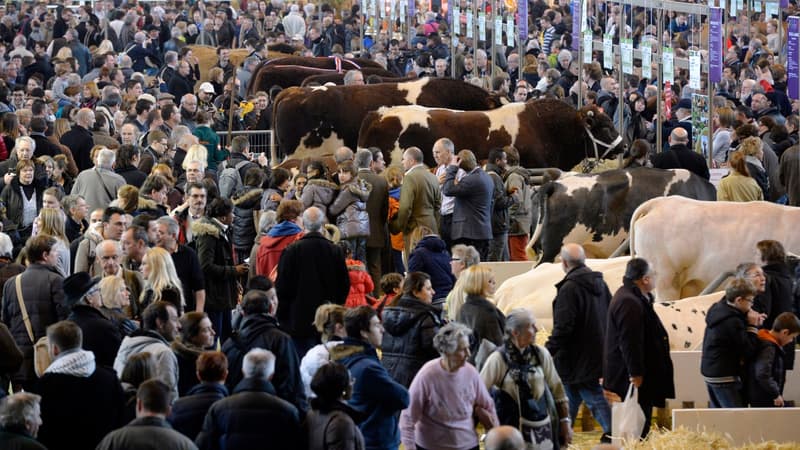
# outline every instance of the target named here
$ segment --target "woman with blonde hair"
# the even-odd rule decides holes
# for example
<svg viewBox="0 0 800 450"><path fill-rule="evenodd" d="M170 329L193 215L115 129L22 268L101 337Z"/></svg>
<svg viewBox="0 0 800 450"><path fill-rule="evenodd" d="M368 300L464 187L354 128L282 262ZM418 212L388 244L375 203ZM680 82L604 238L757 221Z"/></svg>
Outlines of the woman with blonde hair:
<svg viewBox="0 0 800 450"><path fill-rule="evenodd" d="M173 170L169 165L162 163L155 165L151 170L151 175L158 175L164 177L168 184L166 200L167 206L170 211L176 208L183 203L183 194L175 186L176 181L173 175Z"/></svg>
<svg viewBox="0 0 800 450"><path fill-rule="evenodd" d="M208 166L208 149L204 145L198 144L193 144L187 150L183 165L184 170L188 169L186 168L187 164L192 161L201 161L206 169Z"/></svg>
<svg viewBox="0 0 800 450"><path fill-rule="evenodd" d="M52 208L42 208L39 213L37 220L39 233L56 238L56 243L51 251L57 252L58 258L55 267L62 276L66 278L71 274L69 242L65 233L65 221L64 212L58 209Z"/></svg>
<svg viewBox="0 0 800 450"><path fill-rule="evenodd" d="M758 184L750 175L746 162L746 157L742 151L739 151L731 153L729 165L731 170L728 175L721 179L717 193L717 201L723 201L746 202L764 200L763 192Z"/></svg>
<svg viewBox="0 0 800 450"><path fill-rule="evenodd" d="M316 397L311 388L311 381L319 368L330 360L330 349L341 343L346 336L346 332L344 326L344 315L347 310L344 306L333 304L323 304L317 308L313 324L321 336L322 343L311 348L301 360L300 371L306 394L309 399Z"/></svg>
<svg viewBox="0 0 800 450"><path fill-rule="evenodd" d="M179 315L182 315L185 303L180 280L177 275L171 255L165 249L158 247L153 247L146 252L141 265L141 270L145 280L145 286L141 295L139 309L143 311L147 306L158 301L167 301L174 305Z"/></svg>
<svg viewBox="0 0 800 450"><path fill-rule="evenodd" d="M465 301L456 315L456 321L464 324L473 330L474 339L471 343L471 361L474 362L481 344L484 339L497 346L502 346L505 326L505 316L488 298L494 294L496 286L495 277L492 270L487 266L479 264L470 267L461 273L460 278L466 297Z"/></svg>
<svg viewBox="0 0 800 450"><path fill-rule="evenodd" d="M99 284L102 301L102 310L115 324L123 336L129 336L140 327L138 323L130 319L131 315L125 311L131 311L130 292L123 278L119 276L112 275L104 277L100 280Z"/></svg>
<svg viewBox="0 0 800 450"><path fill-rule="evenodd" d="M763 193L763 198L769 198L769 179L765 168L763 164L764 155L763 148L763 144L760 138L752 136L743 140L740 145L738 150L744 153L746 165L750 176L757 182Z"/></svg>
<svg viewBox="0 0 800 450"><path fill-rule="evenodd" d="M96 83L93 80L88 82L84 83L82 93L80 107L94 109L94 108L100 100L101 95Z"/></svg>
<svg viewBox="0 0 800 450"><path fill-rule="evenodd" d="M92 51L93 56L101 55L105 55L109 53L115 53L112 42L106 39L101 42L99 46Z"/></svg>

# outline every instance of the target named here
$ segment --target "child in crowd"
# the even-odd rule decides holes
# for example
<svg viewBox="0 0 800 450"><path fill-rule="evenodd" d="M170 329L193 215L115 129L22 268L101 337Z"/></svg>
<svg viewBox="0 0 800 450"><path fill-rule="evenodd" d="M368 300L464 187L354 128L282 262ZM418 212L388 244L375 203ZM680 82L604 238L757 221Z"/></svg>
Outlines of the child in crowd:
<svg viewBox="0 0 800 450"><path fill-rule="evenodd" d="M388 219L390 220L399 212L399 203L401 186L404 174L402 168L393 166L386 169L385 174L389 189L389 202ZM402 256L402 252L404 248L403 232L399 232L390 235L391 243L391 254L395 272L404 273L405 269Z"/></svg>
<svg viewBox="0 0 800 450"><path fill-rule="evenodd" d="M800 319L791 312L785 312L777 316L771 330L761 329L758 334L759 340L759 346L756 358L750 363L747 384L747 393L751 407L784 407L784 401L782 396L785 382L784 347L795 340L800 333Z"/></svg>
<svg viewBox="0 0 800 450"><path fill-rule="evenodd" d="M366 264L366 239L369 234L369 218L366 208L366 202L372 190L372 186L366 180L356 177L357 173L355 166L351 163L345 163L339 166L339 179L340 183L338 195L328 208L328 212L331 217L335 217L335 222L341 233L341 238L349 243L354 259Z"/></svg>
<svg viewBox="0 0 800 450"><path fill-rule="evenodd" d="M370 304L367 300L367 294L374 290L374 284L363 262L353 258L352 248L349 241L343 240L337 242L344 254L350 280L350 288L348 296L344 307L353 308Z"/></svg>
<svg viewBox="0 0 800 450"><path fill-rule="evenodd" d="M391 304L395 298L396 298L402 293L403 276L398 273L395 272L389 273L383 275L380 280L380 289L383 294L377 302L375 306L379 318L382 318L382 312L385 306Z"/></svg>

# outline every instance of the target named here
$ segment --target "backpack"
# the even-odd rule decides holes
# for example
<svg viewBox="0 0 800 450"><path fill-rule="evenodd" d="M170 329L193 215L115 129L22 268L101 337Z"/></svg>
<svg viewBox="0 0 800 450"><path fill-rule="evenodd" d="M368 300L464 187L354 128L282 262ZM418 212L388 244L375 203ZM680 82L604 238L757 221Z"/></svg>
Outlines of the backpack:
<svg viewBox="0 0 800 450"><path fill-rule="evenodd" d="M220 195L222 197L230 198L233 193L238 191L243 186L243 182L240 170L251 162L248 160L239 161L233 168L228 165L229 161L225 161L221 164L222 170L219 176L219 181L218 183Z"/></svg>

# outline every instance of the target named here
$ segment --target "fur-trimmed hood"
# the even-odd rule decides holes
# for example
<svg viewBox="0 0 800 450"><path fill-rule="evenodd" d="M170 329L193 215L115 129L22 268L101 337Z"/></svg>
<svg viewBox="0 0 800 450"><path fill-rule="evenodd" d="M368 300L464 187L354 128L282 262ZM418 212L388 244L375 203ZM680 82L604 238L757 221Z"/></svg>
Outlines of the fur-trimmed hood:
<svg viewBox="0 0 800 450"><path fill-rule="evenodd" d="M146 209L149 210L155 210L159 208L159 206L154 200L140 196L138 200L137 209L142 210Z"/></svg>
<svg viewBox="0 0 800 450"><path fill-rule="evenodd" d="M213 237L218 239L222 237L223 232L222 228L210 219L205 216L198 221L193 222L191 227L193 236L209 235Z"/></svg>
<svg viewBox="0 0 800 450"><path fill-rule="evenodd" d="M357 178L352 182L350 182L343 185L339 188L344 192L348 192L362 202L366 202L368 199L372 189L372 185L367 181L363 179Z"/></svg>
<svg viewBox="0 0 800 450"><path fill-rule="evenodd" d="M232 202L235 207L250 209L259 204L260 204L262 195L264 191L263 189L255 187L245 187L249 190L242 190L235 195L232 199Z"/></svg>
<svg viewBox="0 0 800 450"><path fill-rule="evenodd" d="M339 361L345 358L363 353L366 347L363 345L346 345L343 343L335 346L330 349L330 361Z"/></svg>
<svg viewBox="0 0 800 450"><path fill-rule="evenodd" d="M325 187L337 191L339 188L339 186L332 182L324 179L311 179L307 181L306 187L311 186L316 186Z"/></svg>

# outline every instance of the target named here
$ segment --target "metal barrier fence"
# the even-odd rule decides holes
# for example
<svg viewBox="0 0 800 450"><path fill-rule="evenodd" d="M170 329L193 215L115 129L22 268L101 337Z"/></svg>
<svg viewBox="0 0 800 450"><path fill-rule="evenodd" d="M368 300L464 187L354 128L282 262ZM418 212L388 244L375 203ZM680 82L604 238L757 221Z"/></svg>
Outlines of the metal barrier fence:
<svg viewBox="0 0 800 450"><path fill-rule="evenodd" d="M274 162L277 154L272 130L247 130L243 131L232 131L229 133L226 131L218 131L217 134L220 140L220 145L225 148L229 147L231 140L237 136L246 136L250 143L250 152L257 157L259 153L264 153L267 158L269 158L270 162Z"/></svg>

